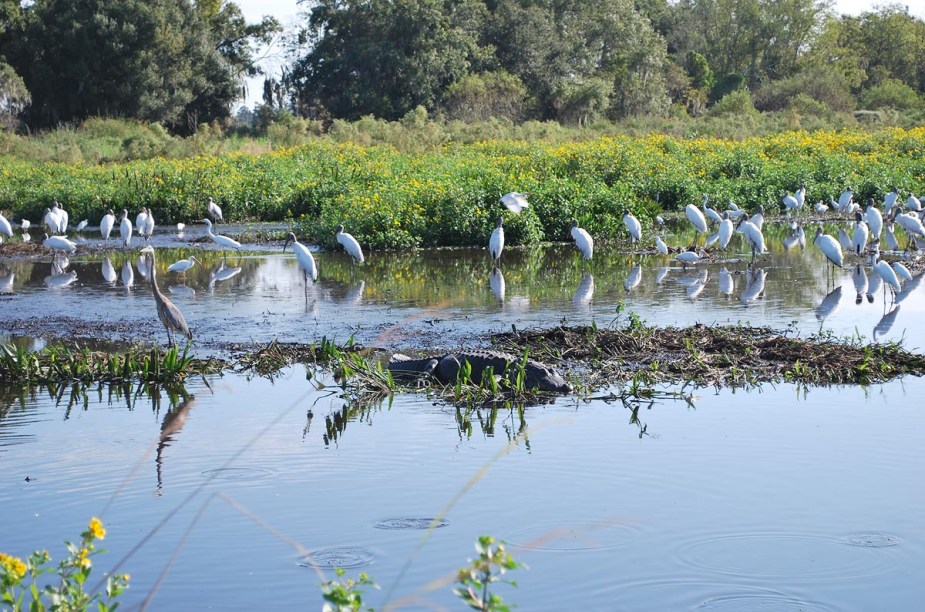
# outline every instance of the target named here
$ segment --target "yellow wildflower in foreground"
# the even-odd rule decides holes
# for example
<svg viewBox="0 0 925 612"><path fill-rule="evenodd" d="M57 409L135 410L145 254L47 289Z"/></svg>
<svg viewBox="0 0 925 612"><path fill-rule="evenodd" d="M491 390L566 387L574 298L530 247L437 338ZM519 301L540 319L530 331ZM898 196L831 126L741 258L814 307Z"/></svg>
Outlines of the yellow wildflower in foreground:
<svg viewBox="0 0 925 612"><path fill-rule="evenodd" d="M89 567L92 565L92 561L89 558L89 549L83 548L76 554L76 560L78 564L82 567Z"/></svg>
<svg viewBox="0 0 925 612"><path fill-rule="evenodd" d="M106 531L101 521L97 517L93 517L90 522L88 527L88 531L93 538L101 540L105 539Z"/></svg>
<svg viewBox="0 0 925 612"><path fill-rule="evenodd" d="M21 579L25 576L27 569L26 564L20 559L16 557L2 553L0 553L0 567L1 567L17 581Z"/></svg>

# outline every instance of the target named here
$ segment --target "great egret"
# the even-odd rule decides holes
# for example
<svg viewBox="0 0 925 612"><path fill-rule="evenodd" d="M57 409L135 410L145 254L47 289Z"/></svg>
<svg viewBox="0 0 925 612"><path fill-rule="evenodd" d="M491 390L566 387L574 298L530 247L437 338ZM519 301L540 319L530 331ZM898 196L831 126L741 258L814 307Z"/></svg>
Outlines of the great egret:
<svg viewBox="0 0 925 612"><path fill-rule="evenodd" d="M524 209L528 207L529 203L526 197L528 193L511 192L504 195L500 198L500 202L512 212L518 214Z"/></svg>
<svg viewBox="0 0 925 612"><path fill-rule="evenodd" d="M12 227L10 223L2 213L0 213L0 232L6 235L11 238L13 237Z"/></svg>
<svg viewBox="0 0 925 612"><path fill-rule="evenodd" d="M489 241L489 250L490 256L493 261L499 261L504 245L503 216L499 216L495 228L492 232Z"/></svg>
<svg viewBox="0 0 925 612"><path fill-rule="evenodd" d="M165 297L157 286L156 277L156 261L154 247L148 246L140 251L148 257L150 274L149 278L156 304L158 316L167 331L169 344L174 345L172 331L185 335L188 339L192 340L192 333L182 313L169 299Z"/></svg>
<svg viewBox="0 0 925 612"><path fill-rule="evenodd" d="M182 234L185 228L185 224L181 222L178 222L176 226L178 233Z"/></svg>
<svg viewBox="0 0 925 612"><path fill-rule="evenodd" d="M702 249L697 252L687 251L682 252L676 255L674 259L682 263L682 267L686 268L687 265L693 265L697 263L705 257L705 253Z"/></svg>
<svg viewBox="0 0 925 612"><path fill-rule="evenodd" d="M829 206L825 204L820 200L815 204L814 209L817 214L823 214L829 210Z"/></svg>
<svg viewBox="0 0 925 612"><path fill-rule="evenodd" d="M704 194L702 203L703 209L709 219L713 222L719 224L722 220L721 215L714 209L708 206L708 196Z"/></svg>
<svg viewBox="0 0 925 612"><path fill-rule="evenodd" d="M852 202L853 197L853 193L850 186L847 186L844 190L839 197L838 202L838 210L843 213L847 211Z"/></svg>
<svg viewBox="0 0 925 612"><path fill-rule="evenodd" d="M638 219L633 215L627 212L623 217L624 223L631 237L632 243L635 243L641 239L641 225Z"/></svg>
<svg viewBox="0 0 925 612"><path fill-rule="evenodd" d="M240 250L241 244L237 241L226 236L214 234L212 230L212 223L208 218L201 220L207 225L207 235L217 244L225 249L232 248L230 249Z"/></svg>
<svg viewBox="0 0 925 612"><path fill-rule="evenodd" d="M707 224L704 215L696 205L692 204L688 204L685 208L685 212L686 216L695 228L698 233L707 233Z"/></svg>
<svg viewBox="0 0 925 612"><path fill-rule="evenodd" d="M317 281L318 277L318 268L314 259L309 249L298 241L293 233L289 231L283 248L284 252L291 242L297 260L303 271L303 275L306 280L306 288L307 286L307 279L311 279L313 283Z"/></svg>
<svg viewBox="0 0 925 612"><path fill-rule="evenodd" d="M29 220L23 219L22 219L20 224L21 230L25 232L26 231L31 227L31 223Z"/></svg>
<svg viewBox="0 0 925 612"><path fill-rule="evenodd" d="M195 265L195 263L201 263L195 256L191 256L187 259L182 259L172 264L168 268L168 272L181 273L185 273Z"/></svg>
<svg viewBox="0 0 925 612"><path fill-rule="evenodd" d="M217 222L223 221L223 216L222 211L218 204L215 203L210 196L206 212Z"/></svg>
<svg viewBox="0 0 925 612"><path fill-rule="evenodd" d="M663 255L668 254L668 248L661 236L655 235L655 241L656 247L659 253Z"/></svg>
<svg viewBox="0 0 925 612"><path fill-rule="evenodd" d="M734 232L734 227L732 221L729 216L728 211L723 213L721 222L718 231L720 248L725 249L728 245Z"/></svg>
<svg viewBox="0 0 925 612"><path fill-rule="evenodd" d="M127 210L123 208L120 225L120 235L123 243L123 247L127 247L130 245L133 229L131 221L128 216Z"/></svg>
<svg viewBox="0 0 925 612"><path fill-rule="evenodd" d="M833 265L842 268L844 263L842 249L838 242L831 236L823 233L823 229L820 224L816 231L813 243Z"/></svg>
<svg viewBox="0 0 925 612"><path fill-rule="evenodd" d="M587 231L579 227L577 219L572 219L570 234L575 241L576 245L581 252L584 259L588 260L592 259L593 253L593 239Z"/></svg>
<svg viewBox="0 0 925 612"><path fill-rule="evenodd" d="M879 258L879 251L874 255L875 261L873 268L875 273L879 275L885 286L889 286L893 294L893 299L895 302L895 295L901 291L901 285L895 272L889 263Z"/></svg>
<svg viewBox="0 0 925 612"><path fill-rule="evenodd" d="M345 249L357 263L363 263L365 259L361 248L357 240L351 235L343 231L344 229L343 225L338 225L335 230L335 234L337 242L344 246Z"/></svg>
<svg viewBox="0 0 925 612"><path fill-rule="evenodd" d="M56 252L68 252L70 253L76 251L77 244L62 236L51 236L50 238L46 232L43 242L44 246Z"/></svg>
<svg viewBox="0 0 925 612"><path fill-rule="evenodd" d="M109 240L111 232L115 223L115 218L112 209L109 209L106 215L103 216L100 223L100 229L101 237L105 240Z"/></svg>
<svg viewBox="0 0 925 612"><path fill-rule="evenodd" d="M880 238L883 226L883 217L880 211L876 207L872 198L869 198L866 211L866 219L870 232L870 237L873 242L879 243Z"/></svg>
<svg viewBox="0 0 925 612"><path fill-rule="evenodd" d="M869 230L867 225L863 220L862 214L859 212L855 212L855 225L852 237L852 249L856 256L860 256L866 247L869 236Z"/></svg>

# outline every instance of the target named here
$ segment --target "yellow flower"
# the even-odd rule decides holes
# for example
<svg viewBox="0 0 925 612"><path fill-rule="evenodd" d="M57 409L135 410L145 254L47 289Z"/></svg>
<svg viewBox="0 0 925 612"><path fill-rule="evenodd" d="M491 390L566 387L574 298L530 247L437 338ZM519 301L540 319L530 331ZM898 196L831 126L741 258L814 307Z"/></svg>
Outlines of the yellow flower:
<svg viewBox="0 0 925 612"><path fill-rule="evenodd" d="M93 564L89 558L89 549L83 547L78 553L76 559L79 565L83 567L89 567Z"/></svg>
<svg viewBox="0 0 925 612"><path fill-rule="evenodd" d="M0 566L17 581L25 576L27 569L26 564L20 559L16 557L2 553L0 553Z"/></svg>
<svg viewBox="0 0 925 612"><path fill-rule="evenodd" d="M106 531L101 521L97 517L93 517L89 523L88 530L92 537L101 540L105 539Z"/></svg>

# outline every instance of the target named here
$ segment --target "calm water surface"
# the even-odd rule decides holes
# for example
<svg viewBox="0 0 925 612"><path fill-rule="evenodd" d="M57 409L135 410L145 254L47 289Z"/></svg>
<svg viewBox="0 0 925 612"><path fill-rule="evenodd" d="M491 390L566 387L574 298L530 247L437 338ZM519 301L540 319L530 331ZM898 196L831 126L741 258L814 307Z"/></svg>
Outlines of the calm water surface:
<svg viewBox="0 0 925 612"><path fill-rule="evenodd" d="M147 394L137 387L3 390L0 405L0 502L4 518L0 550L22 556L40 546L61 557L61 540L75 538L91 516L101 514L109 531L95 570L110 570L121 558L134 578L124 601L137 608L149 595L154 608L319 607L318 575L305 558L366 570L384 589L367 594L370 605L399 604L408 609L458 608L447 583L474 552L472 542L482 533L506 540L529 569L514 572L520 587L497 592L523 609L678 610L834 610L917 609L925 592L925 464L922 378L908 378L873 387L803 388L768 384L754 391L699 389L695 409L669 400L632 412L622 405L567 397L522 411L473 412L470 428L461 427L456 409L409 394L372 406L347 405L335 386L313 388L300 366L274 381L231 375ZM413 254L372 254L367 265L354 267L339 253L318 253L321 280L306 291L292 254L269 253L227 257L210 251L184 281L166 276L166 265L194 251L158 251L160 284L184 311L201 347L243 340L355 338L368 345L452 345L482 332L566 323L609 324L628 310L656 324L738 322L898 341L922 350L925 289L914 283L893 310L879 287L857 289L850 269L827 276L817 252L783 249L778 235L760 273L745 274L744 262L716 262L683 270L661 256L631 258L601 246L592 263L581 262L569 248L504 252L502 296L484 251L446 250ZM0 261L0 281L14 273L0 300L0 329L14 336L29 321L48 317L67 334L90 322L120 338L164 337L137 266L137 255L111 254L108 260L117 278L105 281L103 257L77 256L59 274L77 273L74 281L58 286L49 262ZM426 536L419 521L445 512L446 524Z"/></svg>

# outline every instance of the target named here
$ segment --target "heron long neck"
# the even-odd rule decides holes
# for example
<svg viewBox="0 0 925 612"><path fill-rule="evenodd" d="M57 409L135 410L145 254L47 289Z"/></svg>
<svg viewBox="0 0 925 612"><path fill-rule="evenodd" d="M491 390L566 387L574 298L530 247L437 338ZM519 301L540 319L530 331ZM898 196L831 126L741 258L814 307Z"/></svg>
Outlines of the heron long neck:
<svg viewBox="0 0 925 612"><path fill-rule="evenodd" d="M156 282L156 264L154 255L152 254L150 257L150 274L149 274L153 292L157 300L162 301L164 298Z"/></svg>

